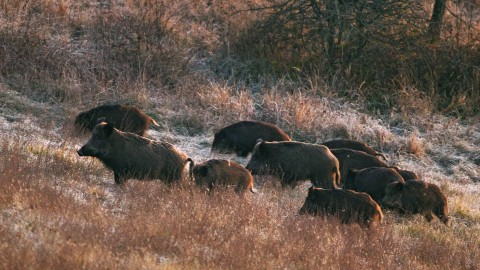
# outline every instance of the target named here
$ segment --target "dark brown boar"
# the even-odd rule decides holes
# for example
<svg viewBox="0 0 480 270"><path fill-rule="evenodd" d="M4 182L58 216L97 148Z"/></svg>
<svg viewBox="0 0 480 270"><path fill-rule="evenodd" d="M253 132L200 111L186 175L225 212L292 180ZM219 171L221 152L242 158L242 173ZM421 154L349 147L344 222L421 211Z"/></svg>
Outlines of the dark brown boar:
<svg viewBox="0 0 480 270"><path fill-rule="evenodd" d="M239 156L246 157L252 151L256 144L258 139L266 141L291 141L291 139L283 130L272 124L264 122L252 121L242 121L223 128L215 134L211 150L212 152L235 153Z"/></svg>
<svg viewBox="0 0 480 270"><path fill-rule="evenodd" d="M114 173L115 183L120 184L131 178L140 179L159 179L167 183L173 183L180 182L183 176L185 164L189 161L193 163L186 155L169 143L151 140L137 135L133 133L119 131L110 124L103 122L93 128L91 137L87 143L77 151L80 156L90 156L95 157L104 163L107 168L111 169Z"/></svg>
<svg viewBox="0 0 480 270"><path fill-rule="evenodd" d="M392 168L380 167L372 167L359 170L349 170L347 175L343 182L344 184L344 188L354 190L358 192L364 192L370 195L373 200L379 204L380 204L385 195L385 192L387 185L393 182L404 182L403 178L396 170Z"/></svg>
<svg viewBox="0 0 480 270"><path fill-rule="evenodd" d="M419 180L409 180L404 182L394 182L387 185L386 194L382 201L385 205L393 207L400 210L405 213L424 215L429 223L433 218L433 215L437 216L444 224L448 225L449 218L448 213L447 199L440 189L437 185Z"/></svg>
<svg viewBox="0 0 480 270"><path fill-rule="evenodd" d="M134 106L118 105L103 105L78 114L75 120L75 124L83 131L87 130L91 131L98 124L99 120L110 123L116 128L122 131L134 133L144 137L151 124L158 126L157 122Z"/></svg>
<svg viewBox="0 0 480 270"><path fill-rule="evenodd" d="M349 170L354 169L358 170L371 167L389 167L389 165L384 162L376 157L361 151L349 149L342 148L340 149L331 149L332 154L338 159L340 165L341 179L345 179Z"/></svg>
<svg viewBox="0 0 480 270"><path fill-rule="evenodd" d="M396 170L402 177L404 181L419 179L420 179L418 175L411 171L401 169L395 166L391 166L390 168L392 168Z"/></svg>
<svg viewBox="0 0 480 270"><path fill-rule="evenodd" d="M255 146L250 160L246 168L254 174L271 174L280 177L283 188L288 185L294 188L301 180L310 180L314 186L329 188L337 188L341 181L338 161L328 148L322 145L313 144L298 142L267 142L261 141Z"/></svg>
<svg viewBox="0 0 480 270"><path fill-rule="evenodd" d="M375 222L380 223L383 217L382 211L380 207L368 194L349 190L339 189L333 190L310 187L308 194L304 204L300 209L299 214L306 214L324 216L332 216L338 218L343 224L356 223L368 226Z"/></svg>
<svg viewBox="0 0 480 270"><path fill-rule="evenodd" d="M239 194L243 194L248 190L254 193L254 185L253 178L250 172L241 165L233 161L213 159L200 164L195 165L193 168L193 174L196 184L201 187L207 187L211 191L220 186L235 186L235 191Z"/></svg>
<svg viewBox="0 0 480 270"><path fill-rule="evenodd" d="M355 150L364 152L373 156L379 156L383 158L385 160L387 160L385 156L383 154L379 153L371 147L369 146L365 143L353 140L345 139L334 139L336 140L332 140L325 142L319 144L321 144L326 146L331 149L338 149L342 148Z"/></svg>

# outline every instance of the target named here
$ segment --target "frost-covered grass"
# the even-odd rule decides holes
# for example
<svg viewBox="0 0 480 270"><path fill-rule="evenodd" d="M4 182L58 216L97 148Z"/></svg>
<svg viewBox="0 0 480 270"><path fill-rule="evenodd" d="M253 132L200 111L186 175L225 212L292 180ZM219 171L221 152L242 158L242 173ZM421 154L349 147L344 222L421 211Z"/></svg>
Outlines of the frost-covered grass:
<svg viewBox="0 0 480 270"><path fill-rule="evenodd" d="M404 81L395 89L382 89L364 85L363 79L339 74L305 73L295 66L283 66L285 50L274 50L273 59L256 51L259 47L276 48L276 44L259 44L252 42L259 33L252 25L270 12L235 12L249 8L248 2L259 5L270 1L180 1L153 0L131 1L49 1L0 1L0 191L0 269L315 269L478 269L480 261L480 124L477 118L456 118L476 111L477 96L467 99L473 87L443 110L448 116L439 114L437 100ZM172 143L199 163L212 158L232 159L244 165L249 159L209 153L214 132L238 120L262 120L278 125L295 140L314 143L336 138L348 138L364 141L387 156L390 164L416 172L423 180L437 184L447 196L451 219L450 228L435 219L428 224L422 216L403 216L384 210L384 223L368 231L356 225L341 225L336 220L297 215L307 193L308 182L293 189L282 189L275 177L255 177L256 193L242 198L228 190L208 196L187 181L178 187L167 187L162 182L129 180L124 187L114 185L113 174L96 159L77 156L76 150L88 140L88 134L78 135L72 123L78 112L105 103L126 103L136 105L161 124L148 132L149 137ZM445 56L445 69L453 63L463 68L463 61L452 62L450 54L463 56L455 45ZM373 75L383 71L366 59L368 69L354 71ZM478 69L471 68L473 76L460 72L465 83L478 81ZM429 60L429 55L418 51L419 58ZM451 45L445 44L439 55ZM271 68L263 66L268 59ZM371 60L384 59L376 55Z"/></svg>
<svg viewBox="0 0 480 270"><path fill-rule="evenodd" d="M111 172L95 159L80 157L74 152L88 139L88 135L73 136L70 114L59 115L61 122L52 124L44 120L57 113L62 105L45 105L41 115L25 115L21 112L12 113L16 121L8 121L4 115L0 116L1 157L0 196L1 226L0 264L1 268L131 268L200 268L204 269L309 268L356 269L360 268L409 269L475 269L480 263L480 208L478 183L473 181L479 170L469 155L479 152L474 138L462 133L472 128L459 122L447 123L455 128L442 129L448 119L439 117L431 129L424 131L410 119L401 133L387 124L384 119L376 119L360 112L339 100L334 101L312 97L304 100L295 94L276 94L273 100L271 91L242 101L256 108L245 118L273 120L271 115L278 114L278 124L290 131L298 129L297 138L320 142L339 134L366 141L387 154L392 164L417 172L424 180L438 184L448 197L451 219L450 228L435 220L428 224L422 216L402 216L386 210L384 223L370 230L354 225L341 225L335 220L296 215L306 196L308 183L293 189L282 189L274 177L259 177L255 179L258 193L242 198L227 190L209 196L186 181L179 187L168 187L158 181L129 180L124 187L115 186ZM216 123L218 108L186 107L184 103L193 101L166 96L155 107L167 112L161 115L151 111L151 115L162 120L160 129L148 131L151 138L172 142L196 161L218 158L234 159L243 164L249 161L229 155L216 155L209 153L214 131L232 121L228 113ZM188 122L180 123L175 118L180 107L189 118L203 118L201 132L188 133ZM426 150L420 155L409 151L412 133L411 129ZM301 125L307 121L295 116L298 111L308 111L317 116L308 123L316 128L308 129ZM233 93L222 102L223 106L234 106L243 93ZM295 97L299 101L297 105L287 102ZM457 142L445 140L450 136L457 138ZM443 152L441 161L433 154ZM210 91L212 95L219 89L212 86ZM332 131L337 129L340 124L342 132ZM463 146L459 151L458 140Z"/></svg>

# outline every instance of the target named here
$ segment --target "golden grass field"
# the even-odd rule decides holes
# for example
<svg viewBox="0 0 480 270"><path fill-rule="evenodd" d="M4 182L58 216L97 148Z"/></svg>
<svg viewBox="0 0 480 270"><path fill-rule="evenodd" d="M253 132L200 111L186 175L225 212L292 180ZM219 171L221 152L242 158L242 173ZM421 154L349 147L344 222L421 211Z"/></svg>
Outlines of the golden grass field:
<svg viewBox="0 0 480 270"><path fill-rule="evenodd" d="M247 2L231 3L224 1L175 1L4 1L0 5L0 269L343 269L480 269L480 122L477 113L462 115L469 103L458 99L442 112L434 97L406 83L391 91L395 99L384 99L391 106L383 110L371 105L362 85L345 83L345 78L328 77L312 72L297 80L292 74L262 74L255 79L245 70L257 67L253 58L235 58L239 51L254 45L237 41L250 30L250 22L265 17L266 13L244 13L235 16L228 12L248 8ZM148 131L149 138L170 142L198 162L214 158L232 159L246 166L248 159L209 153L214 131L239 120L260 120L277 124L296 140L314 143L336 138L349 138L364 141L387 156L390 164L416 172L423 180L439 185L448 198L450 226L445 226L436 218L429 224L421 215L403 216L385 209L383 223L370 229L355 225L343 225L334 219L297 215L306 197L309 182L290 190L282 189L276 177L255 177L256 193L240 197L230 190L220 191L211 196L186 181L180 186L170 187L159 181L130 180L123 186L115 185L112 172L96 159L79 157L76 152L90 137L75 132L72 121L79 112L107 102L135 104L161 125ZM255 4L269 1L250 1Z"/></svg>

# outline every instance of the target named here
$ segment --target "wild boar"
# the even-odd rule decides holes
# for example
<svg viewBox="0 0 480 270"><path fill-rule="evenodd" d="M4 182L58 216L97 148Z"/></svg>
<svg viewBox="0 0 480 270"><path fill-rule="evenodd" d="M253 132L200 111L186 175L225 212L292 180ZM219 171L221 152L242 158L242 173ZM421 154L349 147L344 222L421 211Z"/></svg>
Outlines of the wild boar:
<svg viewBox="0 0 480 270"><path fill-rule="evenodd" d="M213 159L200 164L195 165L193 168L193 174L196 184L201 187L207 187L211 191L220 186L235 186L235 191L239 194L243 194L248 190L255 194L253 178L250 172L241 165L233 161Z"/></svg>
<svg viewBox="0 0 480 270"><path fill-rule="evenodd" d="M131 178L140 179L159 179L167 183L176 183L180 182L184 174L184 168L187 162L193 163L193 161L186 155L169 143L151 140L137 135L133 133L123 132L115 128L110 123L101 122L93 129L91 137L88 142L77 151L80 156L90 156L98 158L108 168L114 172L115 183L120 184Z"/></svg>
<svg viewBox="0 0 480 270"><path fill-rule="evenodd" d="M396 170L392 168L380 167L372 167L359 170L354 170L350 169L346 177L343 182L344 184L344 188L354 190L358 192L364 192L370 195L373 200L379 204L380 204L385 195L385 190L387 185L393 182L405 182L401 176Z"/></svg>
<svg viewBox="0 0 480 270"><path fill-rule="evenodd" d="M274 175L280 178L283 187L290 186L293 188L302 180L310 180L314 186L326 188L337 188L341 183L339 167L339 162L326 146L299 142L270 142L260 141L254 148L250 161L246 167L253 175L262 174L269 174Z"/></svg>
<svg viewBox="0 0 480 270"><path fill-rule="evenodd" d="M145 136L146 132L151 124L158 126L157 122L134 106L118 105L102 105L78 114L75 120L75 124L83 131L87 130L91 131L98 123L102 121L110 123L116 128L122 131L134 133L141 136Z"/></svg>
<svg viewBox="0 0 480 270"><path fill-rule="evenodd" d="M447 199L440 189L437 185L419 180L409 180L404 182L394 182L387 185L385 197L382 199L383 204L393 207L400 210L405 213L424 215L429 223L433 218L433 215L437 216L444 224L448 225L449 218L448 213Z"/></svg>
<svg viewBox="0 0 480 270"><path fill-rule="evenodd" d="M304 205L300 209L299 214L306 214L324 216L332 216L338 218L343 224L358 223L368 227L375 222L380 223L384 217L380 207L368 194L349 190L339 189L334 190L317 188L311 187L308 192Z"/></svg>
<svg viewBox="0 0 480 270"><path fill-rule="evenodd" d="M400 169L397 167L393 167L402 177L404 181L419 179L420 179L418 175L415 173L411 171Z"/></svg>
<svg viewBox="0 0 480 270"><path fill-rule="evenodd" d="M345 179L349 170L351 169L355 169L357 170L372 167L389 167L389 165L384 162L376 157L361 151L349 149L341 148L339 149L330 149L331 153L338 159L340 165L341 179Z"/></svg>
<svg viewBox="0 0 480 270"><path fill-rule="evenodd" d="M242 121L223 128L214 135L211 151L213 152L232 153L236 153L238 156L245 157L252 151L256 144L258 139L266 141L291 141L291 139L283 130L272 124L264 122L254 121Z"/></svg>
<svg viewBox="0 0 480 270"><path fill-rule="evenodd" d="M324 145L331 149L338 149L342 148L355 150L364 152L373 156L379 156L383 158L384 160L388 160L387 159L383 154L379 153L371 147L369 146L365 143L353 140L345 139L334 139L336 140L332 140L321 143L320 144Z"/></svg>

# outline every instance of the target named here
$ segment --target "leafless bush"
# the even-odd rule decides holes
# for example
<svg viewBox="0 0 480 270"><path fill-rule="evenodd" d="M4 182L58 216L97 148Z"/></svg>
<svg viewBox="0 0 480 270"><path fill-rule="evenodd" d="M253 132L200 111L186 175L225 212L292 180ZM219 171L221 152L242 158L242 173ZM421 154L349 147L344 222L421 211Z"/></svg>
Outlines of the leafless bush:
<svg viewBox="0 0 480 270"><path fill-rule="evenodd" d="M243 37L256 46L250 48L238 47L239 55L247 51L258 59L253 65L265 73L273 73L288 74L294 80L308 79L313 72L336 81L339 76L345 80L344 88L352 88L356 90L339 91L343 94L363 97L371 111L385 112L395 107L400 98L400 89L407 84L409 88L417 89L427 96L434 104L434 109L458 115L469 115L478 113L477 107L466 104L479 102L474 92L479 91L478 60L478 25L480 17L476 15L474 5L469 5L471 9L467 13L464 4L456 3L448 6L448 14L444 22L441 41L432 44L429 37L428 26L431 11L429 6L423 1L307 1L271 0L267 4L257 5L250 9L264 14L264 19L257 21ZM258 70L252 70L254 74L259 74ZM240 39L238 44L245 44Z"/></svg>

